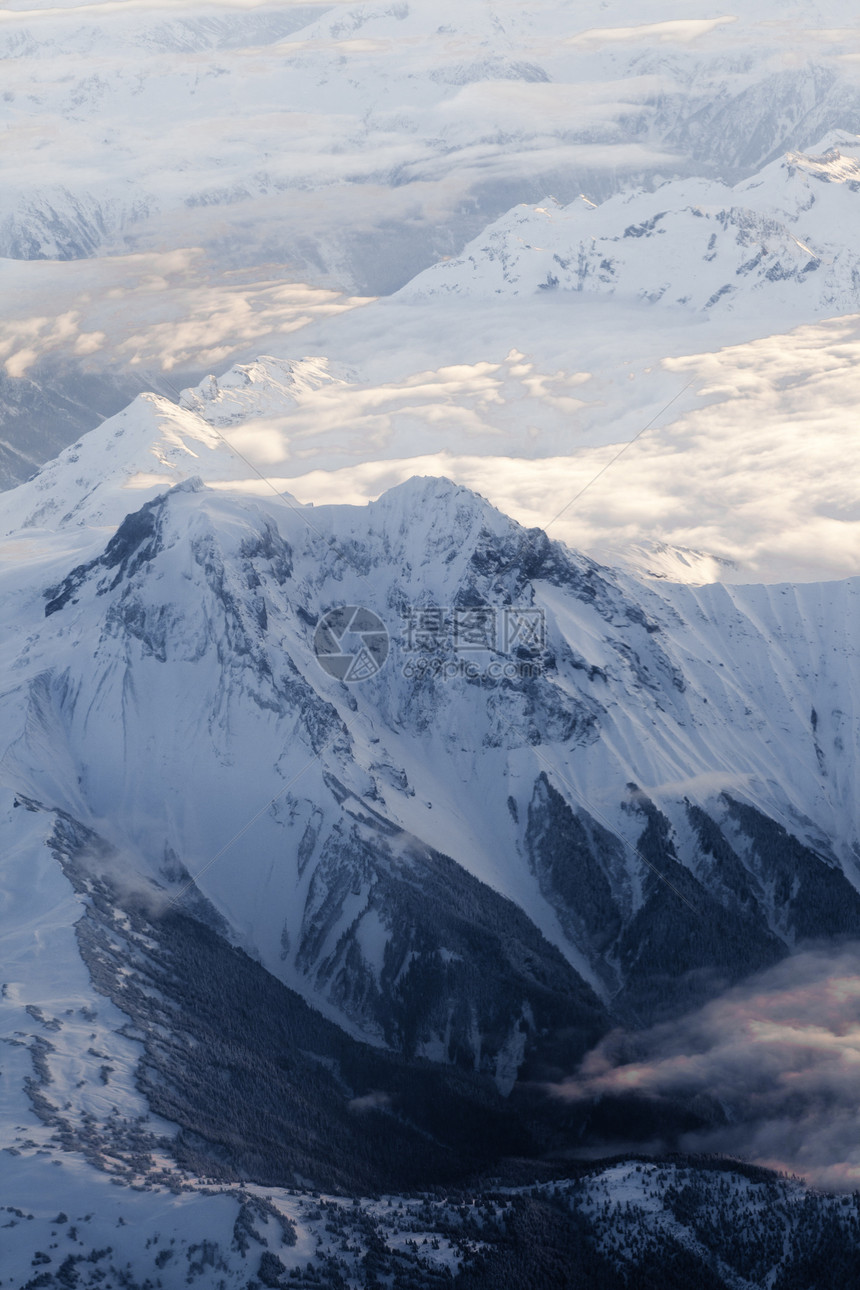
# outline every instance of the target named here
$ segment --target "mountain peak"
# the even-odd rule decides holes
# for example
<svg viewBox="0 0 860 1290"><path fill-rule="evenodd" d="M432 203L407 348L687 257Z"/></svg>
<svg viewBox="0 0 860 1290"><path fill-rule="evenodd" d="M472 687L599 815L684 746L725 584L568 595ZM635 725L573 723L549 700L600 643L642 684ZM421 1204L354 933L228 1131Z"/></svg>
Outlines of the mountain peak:
<svg viewBox="0 0 860 1290"><path fill-rule="evenodd" d="M860 136L830 131L819 144L805 152L787 152L782 163L791 174L799 172L828 183L848 184L860 182Z"/></svg>
<svg viewBox="0 0 860 1290"><path fill-rule="evenodd" d="M46 529L115 525L144 502L192 478L209 485L247 487L248 463L223 435L220 429L258 418L286 415L307 391L345 379L331 372L326 359L278 360L266 357L233 368L220 378L210 376L195 389L183 391L178 405L155 393L140 393L126 409L106 420L52 460L33 477L3 497L3 531L9 533L29 528Z"/></svg>
<svg viewBox="0 0 860 1290"><path fill-rule="evenodd" d="M408 534L411 543L424 545L435 549L442 545L461 547L472 537L483 531L499 538L521 529L518 523L498 510L482 495L444 476L414 476L389 489L368 506L372 525L377 521L387 530Z"/></svg>
<svg viewBox="0 0 860 1290"><path fill-rule="evenodd" d="M179 402L181 408L195 413L204 421L213 426L229 426L250 416L281 415L308 394L325 386L345 384L352 374L323 357L307 357L297 360L260 356L252 363L236 365L221 377L208 376L195 388L182 391Z"/></svg>
<svg viewBox="0 0 860 1290"><path fill-rule="evenodd" d="M494 510L482 495L464 485L457 483L446 476L422 475L414 475L386 490L372 506L410 505L415 504L420 505L437 504L445 507L465 499Z"/></svg>

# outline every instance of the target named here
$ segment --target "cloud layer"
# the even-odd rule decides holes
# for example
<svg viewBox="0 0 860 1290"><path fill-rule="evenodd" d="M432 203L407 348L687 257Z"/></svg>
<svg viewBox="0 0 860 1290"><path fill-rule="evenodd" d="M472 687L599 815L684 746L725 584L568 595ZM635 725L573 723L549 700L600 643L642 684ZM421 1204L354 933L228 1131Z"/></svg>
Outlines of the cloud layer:
<svg viewBox="0 0 860 1290"><path fill-rule="evenodd" d="M178 248L172 251L101 257L94 261L0 261L0 271L5 289L3 318L0 322L0 362L10 377L22 377L45 356L82 359L83 370L153 371L219 370L261 349L284 348L293 342L285 338L302 327L366 303L362 299L285 280L282 266L262 265L252 272L221 271L199 250Z"/></svg>
<svg viewBox="0 0 860 1290"><path fill-rule="evenodd" d="M703 582L718 577L747 581L839 577L860 574L860 447L853 410L860 399L860 317L836 319L745 343L660 360L649 346L689 349L720 334L711 328L648 331L645 312L535 310L510 313L507 334L490 306L464 314L372 307L338 325L339 352L365 379L310 391L283 415L255 419L230 432L239 449L301 501L362 503L413 474L446 475L474 489L526 525L548 527L551 535L610 561L635 553L637 562L664 575ZM397 356L370 355L378 330L388 328L401 341ZM422 365L457 348L465 362ZM665 546L707 554L676 558ZM423 321L422 349L408 330ZM517 333L524 350L503 348ZM579 318L590 325L590 333L578 332ZM366 334L364 345L353 337L359 327Z"/></svg>
<svg viewBox="0 0 860 1290"><path fill-rule="evenodd" d="M854 1190L860 1181L860 945L801 953L684 1018L637 1034L613 1033L587 1057L576 1077L551 1088L553 1096L571 1101L633 1096L652 1102L674 1100L691 1107L699 1099L722 1106L726 1122L714 1128L684 1135L679 1144L682 1150L729 1153L767 1166L798 1173L823 1188Z"/></svg>

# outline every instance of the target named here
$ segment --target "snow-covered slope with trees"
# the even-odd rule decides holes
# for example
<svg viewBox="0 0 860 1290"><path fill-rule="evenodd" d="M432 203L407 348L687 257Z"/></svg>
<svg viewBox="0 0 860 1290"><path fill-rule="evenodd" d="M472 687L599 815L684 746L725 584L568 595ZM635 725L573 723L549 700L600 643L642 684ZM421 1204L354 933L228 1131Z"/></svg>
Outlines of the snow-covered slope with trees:
<svg viewBox="0 0 860 1290"><path fill-rule="evenodd" d="M667 1290L688 1285L692 1276L722 1290L758 1290L775 1271L783 1284L807 1284L811 1274L820 1290L836 1290L850 1282L857 1251L855 1199L823 1196L761 1170L682 1159L662 1166L634 1161L583 1171L579 1179L530 1187L491 1188L481 1196L467 1190L416 1196L388 1194L355 1205L335 1195L221 1185L175 1192L144 1182L136 1192L111 1186L106 1178L61 1162L77 1200L67 1213L51 1202L57 1175L45 1158L18 1161L12 1203L3 1210L5 1269L21 1286L65 1285L73 1275L81 1287L162 1285L167 1290L217 1284L227 1289L302 1284L369 1289L385 1278L415 1290L432 1290L451 1284L483 1290L506 1285L526 1290L554 1275L576 1284L623 1290L632 1274L641 1290Z"/></svg>
<svg viewBox="0 0 860 1290"><path fill-rule="evenodd" d="M230 450L189 407L182 437L172 408L152 401L94 434L4 501L9 522L39 499L39 522L14 531L4 545L2 759L5 865L4 1100L9 1145L37 1167L38 1151L69 1150L126 1182L187 1187L215 1171L281 1185L310 1180L355 1191L397 1177L403 1186L497 1166L497 1151L527 1157L573 1131L536 1086L564 1078L611 1024L666 1020L821 935L856 936L859 925L856 684L860 597L856 581L795 587L686 587L623 576L513 523L478 496L443 479L413 479L366 507L312 507L229 489ZM321 613L339 603L367 605L391 632L390 654L379 674L349 686L323 670L312 646ZM497 625L522 611L542 614L545 632L535 646L500 640L465 655L454 646L453 624L478 608ZM212 485L189 479L124 517L129 480L154 453L169 463L190 453ZM200 1200L174 1231L189 1272L215 1258L225 1277L239 1256L200 1245L215 1201ZM273 1213L250 1207L258 1248L293 1266ZM430 648L410 648L414 611L442 610ZM306 1088L340 1144L306 1136ZM226 417L247 384L236 378L208 403ZM250 1200L233 1192L217 1202L229 1216ZM282 380L316 379L315 370L283 369ZM69 1251L54 1221L53 1250Z"/></svg>

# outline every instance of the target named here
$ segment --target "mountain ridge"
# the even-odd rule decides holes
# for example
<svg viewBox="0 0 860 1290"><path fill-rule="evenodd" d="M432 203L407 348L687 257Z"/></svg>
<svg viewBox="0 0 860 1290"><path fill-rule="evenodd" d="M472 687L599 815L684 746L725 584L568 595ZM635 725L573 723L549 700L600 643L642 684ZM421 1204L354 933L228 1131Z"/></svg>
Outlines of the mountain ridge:
<svg viewBox="0 0 860 1290"><path fill-rule="evenodd" d="M518 206L490 226L459 255L424 271L397 294L405 300L429 299L436 295L509 295L555 289L632 297L647 302L694 311L751 310L781 313L798 322L860 308L860 262L842 238L860 189L860 139L833 131L807 154L792 151L734 187L702 179L669 180L651 192L624 193L597 205L582 197L565 207L551 198L539 206Z"/></svg>

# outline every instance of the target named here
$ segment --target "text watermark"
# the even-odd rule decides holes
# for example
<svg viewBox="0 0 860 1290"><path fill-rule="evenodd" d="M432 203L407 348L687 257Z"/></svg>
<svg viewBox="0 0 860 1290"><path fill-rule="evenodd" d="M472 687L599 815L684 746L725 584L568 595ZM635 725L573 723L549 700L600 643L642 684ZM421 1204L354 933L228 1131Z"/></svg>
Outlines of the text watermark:
<svg viewBox="0 0 860 1290"><path fill-rule="evenodd" d="M392 641L387 625L376 611L354 605L331 608L317 623L312 646L322 669L348 685L371 679L385 666L396 642L401 675L408 679L488 681L531 679L543 674L546 643L546 624L543 610L532 606L410 606L401 612L399 640Z"/></svg>

